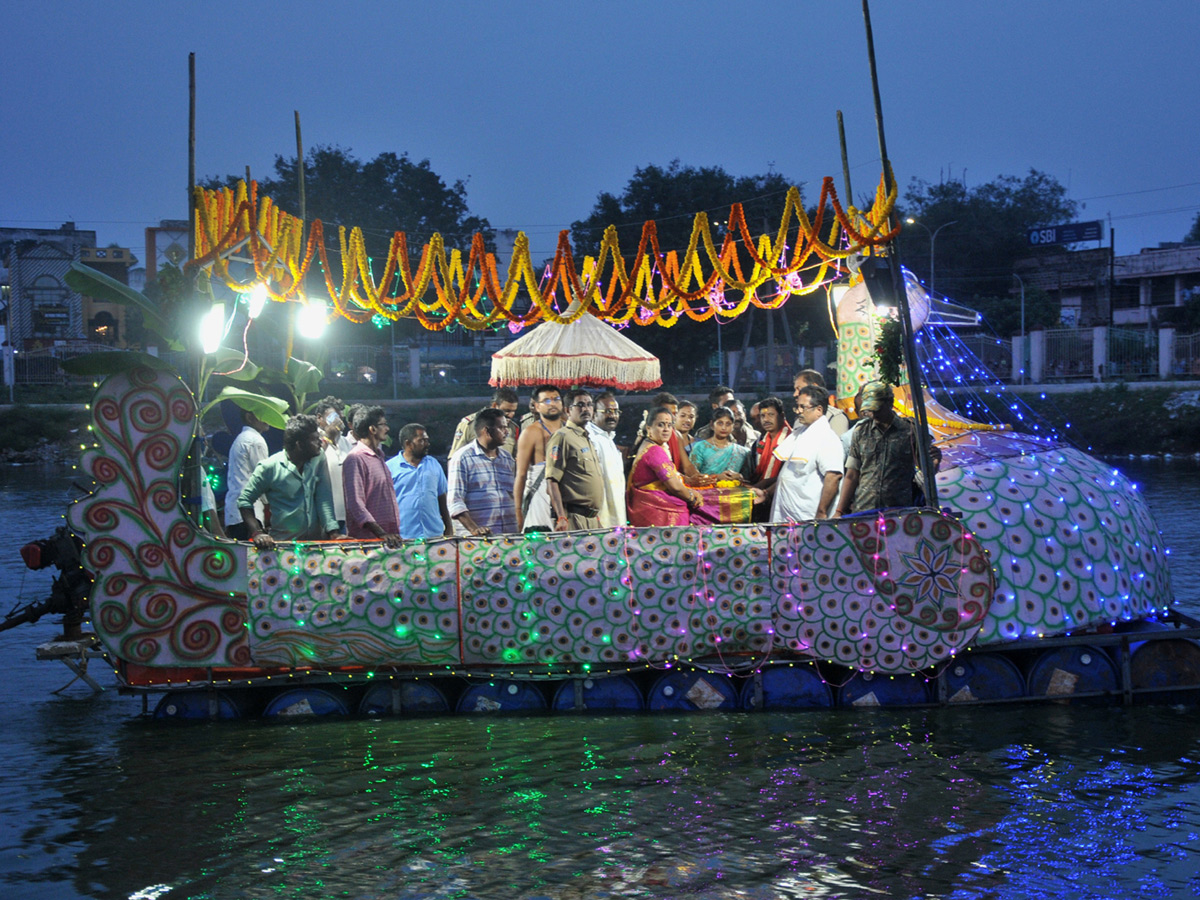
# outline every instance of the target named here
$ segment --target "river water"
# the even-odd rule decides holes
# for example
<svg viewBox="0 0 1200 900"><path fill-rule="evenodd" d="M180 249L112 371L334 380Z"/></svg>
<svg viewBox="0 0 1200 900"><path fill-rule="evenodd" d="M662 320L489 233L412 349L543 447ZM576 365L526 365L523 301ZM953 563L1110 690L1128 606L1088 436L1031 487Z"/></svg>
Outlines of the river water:
<svg viewBox="0 0 1200 900"><path fill-rule="evenodd" d="M1175 897L1200 895L1200 714L1181 707L1102 708L1043 706L904 711L375 720L168 725L139 718L140 701L109 691L95 698L70 679L65 667L33 659L33 647L57 631L49 620L0 634L0 898L168 898L546 898ZM15 549L60 524L70 479L55 471L24 468L0 471L0 496L9 526L0 542L0 584L5 601L42 596L50 576L25 572ZM1200 614L1199 463L1188 461L1120 464L1144 489L1171 547L1176 591L1184 609Z"/></svg>

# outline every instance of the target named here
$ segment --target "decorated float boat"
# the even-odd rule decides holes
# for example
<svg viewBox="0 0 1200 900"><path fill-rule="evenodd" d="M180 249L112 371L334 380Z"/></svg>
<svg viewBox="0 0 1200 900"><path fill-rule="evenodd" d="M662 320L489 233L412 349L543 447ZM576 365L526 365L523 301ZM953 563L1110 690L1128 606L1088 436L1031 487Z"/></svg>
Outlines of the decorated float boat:
<svg viewBox="0 0 1200 900"><path fill-rule="evenodd" d="M827 708L923 704L1180 696L1200 683L1198 631L1175 613L1163 541L1141 495L1123 475L1065 443L971 421L908 389L897 392L901 412L925 418L943 456L936 477L936 505L817 522L645 528L407 542L398 549L351 541L287 544L270 551L211 537L184 512L184 464L198 426L193 392L172 372L144 366L105 378L93 402L95 444L81 461L95 488L69 509L68 525L81 544L81 565L65 568L56 590L86 602L100 653L111 664L122 689L157 698L154 715L165 718L536 710ZM841 209L827 179L819 210L831 199L838 238L823 240L794 195L775 241L741 236L753 259L745 276L728 237L718 252L701 215L686 259L660 254L649 222L628 275L611 229L599 260L586 259L578 279L564 235L549 286L534 279L522 238L503 287L478 239L466 267L435 238L413 273L399 235L379 286L344 237L341 288L322 264L334 311L355 320L416 314L427 326L569 323L586 313L611 323L661 324L685 314L733 317L753 303L771 308L845 277L855 259L886 245L893 194L881 189L872 210ZM204 276L246 290L230 273L228 258L237 248L278 300L296 299L311 253L302 253L303 226L254 196L253 185L234 192L199 192L197 264ZM839 301L839 395L844 405L871 373L878 318L861 281ZM909 279L907 323L919 329L928 297ZM512 285L523 278L532 303L518 311ZM741 211L734 207L729 235L746 231ZM708 246L709 276L701 274L696 247ZM757 299L768 280L779 287L771 301ZM380 286L399 279L403 288L388 297Z"/></svg>
<svg viewBox="0 0 1200 900"><path fill-rule="evenodd" d="M1196 667L1195 633L1111 629L1167 614L1172 599L1165 554L1145 503L1126 478L1075 449L1010 433L972 431L941 440L943 460L938 479L944 509L897 509L861 517L810 523L638 529L410 542L393 551L377 543L333 542L282 545L272 552L214 538L192 525L180 502L181 464L193 436L196 407L190 391L171 373L142 369L106 379L93 404L97 445L83 457L96 491L69 509L70 528L84 539L84 564L95 576L89 605L95 633L125 690L165 694L154 709L163 717L555 709L642 709L824 707L1133 695L1168 688Z"/></svg>

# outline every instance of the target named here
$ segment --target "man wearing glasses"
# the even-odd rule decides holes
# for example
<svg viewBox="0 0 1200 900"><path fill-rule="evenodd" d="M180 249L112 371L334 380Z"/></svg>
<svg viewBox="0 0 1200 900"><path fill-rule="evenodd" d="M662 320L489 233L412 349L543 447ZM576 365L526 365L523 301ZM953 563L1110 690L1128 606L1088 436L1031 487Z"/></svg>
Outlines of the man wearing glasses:
<svg viewBox="0 0 1200 900"><path fill-rule="evenodd" d="M847 414L833 404L833 398L829 394L824 378L819 372L807 368L796 375L794 381L794 397L799 404L799 391L805 387L814 386L826 391L827 405L825 416L836 435L840 436L846 433L851 426Z"/></svg>
<svg viewBox="0 0 1200 900"><path fill-rule="evenodd" d="M516 473L514 485L514 500L519 531L548 531L552 529L553 519L545 478L546 445L563 424L563 405L559 389L551 385L540 385L534 389L532 396L536 415L534 422L522 431L516 447Z"/></svg>
<svg viewBox="0 0 1200 900"><path fill-rule="evenodd" d="M591 439L587 427L594 415L594 403L588 392L577 389L568 394L569 422L548 442L545 474L555 518L554 531L594 530L601 527L599 514L605 500L605 480L597 446Z"/></svg>
<svg viewBox="0 0 1200 900"><path fill-rule="evenodd" d="M515 469L514 457L502 448L509 431L508 419L500 409L484 409L475 417L474 424L476 439L454 453L448 463L449 474L447 496L449 514L454 521L454 533L459 536L484 536L518 532L513 499L513 484Z"/></svg>
<svg viewBox="0 0 1200 900"><path fill-rule="evenodd" d="M805 386L796 391L797 428L775 448L774 456L782 462L775 485L770 521L774 523L807 521L826 519L836 498L844 467L843 445L826 418L828 395L824 388Z"/></svg>

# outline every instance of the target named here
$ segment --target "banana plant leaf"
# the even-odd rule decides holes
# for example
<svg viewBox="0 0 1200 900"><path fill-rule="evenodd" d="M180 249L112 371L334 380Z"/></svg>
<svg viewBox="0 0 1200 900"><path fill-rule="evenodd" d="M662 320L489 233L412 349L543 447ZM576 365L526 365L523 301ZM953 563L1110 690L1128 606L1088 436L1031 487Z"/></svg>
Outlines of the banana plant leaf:
<svg viewBox="0 0 1200 900"><path fill-rule="evenodd" d="M63 279L73 291L102 301L134 306L141 311L144 325L168 343L170 349L179 351L186 349L169 322L161 313L160 309L143 294L100 272L79 262L73 262Z"/></svg>
<svg viewBox="0 0 1200 900"><path fill-rule="evenodd" d="M259 376L261 368L251 360L241 351L226 347L220 347L213 355L213 375L236 381L247 382L252 381Z"/></svg>
<svg viewBox="0 0 1200 900"><path fill-rule="evenodd" d="M286 429L288 403L282 399L253 393L231 386L226 386L217 397L206 406L205 411L224 400L229 400L241 408L249 411L273 427Z"/></svg>
<svg viewBox="0 0 1200 900"><path fill-rule="evenodd" d="M318 389L323 375L321 369L307 361L290 357L288 361L286 380L291 384L295 392L299 397Z"/></svg>

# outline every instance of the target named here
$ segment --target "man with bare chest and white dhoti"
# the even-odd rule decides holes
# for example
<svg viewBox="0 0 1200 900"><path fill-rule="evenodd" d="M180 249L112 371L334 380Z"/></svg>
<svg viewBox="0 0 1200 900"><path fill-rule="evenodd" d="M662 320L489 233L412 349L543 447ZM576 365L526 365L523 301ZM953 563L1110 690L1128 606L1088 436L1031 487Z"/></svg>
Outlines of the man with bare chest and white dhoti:
<svg viewBox="0 0 1200 900"><path fill-rule="evenodd" d="M547 444L552 436L563 426L563 404L559 389L551 385L540 385L534 389L532 397L537 420L521 432L516 449L516 474L514 484L514 498L519 529L523 531L549 531L553 529L554 517L544 476Z"/></svg>

